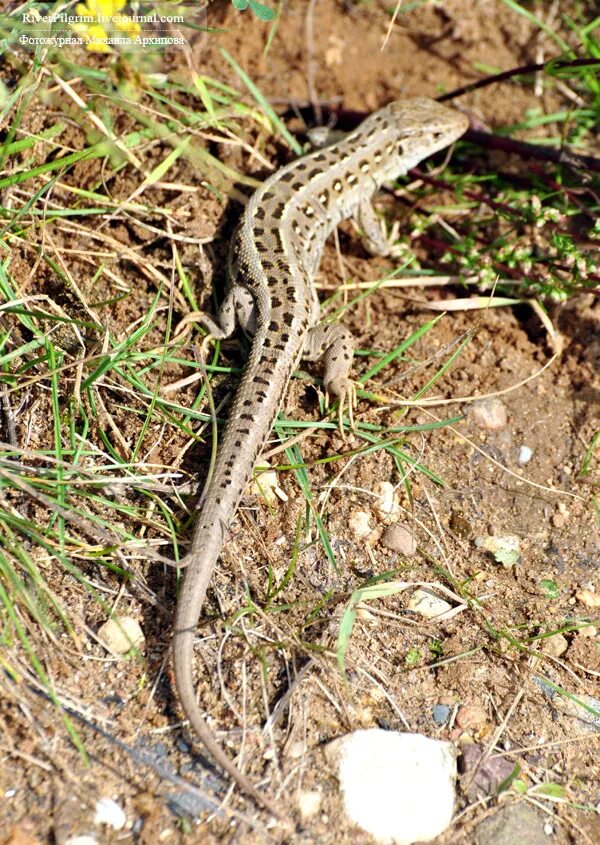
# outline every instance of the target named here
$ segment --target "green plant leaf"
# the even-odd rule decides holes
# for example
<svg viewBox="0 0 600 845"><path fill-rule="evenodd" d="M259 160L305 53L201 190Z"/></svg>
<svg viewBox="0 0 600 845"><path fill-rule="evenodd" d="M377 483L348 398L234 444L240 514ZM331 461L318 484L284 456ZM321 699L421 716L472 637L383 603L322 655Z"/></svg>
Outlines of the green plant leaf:
<svg viewBox="0 0 600 845"><path fill-rule="evenodd" d="M274 10L264 5L256 0L249 0L250 7L255 15L260 19L264 21L268 21L273 20L276 14Z"/></svg>
<svg viewBox="0 0 600 845"><path fill-rule="evenodd" d="M560 594L560 589L554 580L550 579L542 579L539 583L542 590L549 598L554 599L558 598Z"/></svg>

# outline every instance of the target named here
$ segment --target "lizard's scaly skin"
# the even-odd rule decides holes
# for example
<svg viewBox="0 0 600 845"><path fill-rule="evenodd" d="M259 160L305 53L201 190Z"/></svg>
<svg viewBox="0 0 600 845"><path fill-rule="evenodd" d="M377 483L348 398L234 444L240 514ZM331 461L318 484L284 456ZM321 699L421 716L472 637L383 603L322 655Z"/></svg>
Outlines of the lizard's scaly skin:
<svg viewBox="0 0 600 845"><path fill-rule="evenodd" d="M286 386L301 357L324 360L324 386L342 402L351 402L352 391L348 377L352 359L352 341L349 331L336 323L318 326L319 304L313 282L327 237L342 219L355 218L365 234L365 243L371 251L384 255L389 248L376 223L370 200L381 185L402 174L428 156L454 142L468 127L467 117L427 98L398 100L368 117L356 130L331 147L310 154L280 169L253 194L245 209L231 247L229 265L229 287L217 319L202 318L212 335L221 339L230 335L238 324L254 335L251 353L220 442L212 479L204 492L176 612L173 647L176 684L182 707L197 735L214 759L245 791L277 815L277 809L241 774L213 737L196 702L192 671L194 637L205 595L228 528L281 405Z"/></svg>

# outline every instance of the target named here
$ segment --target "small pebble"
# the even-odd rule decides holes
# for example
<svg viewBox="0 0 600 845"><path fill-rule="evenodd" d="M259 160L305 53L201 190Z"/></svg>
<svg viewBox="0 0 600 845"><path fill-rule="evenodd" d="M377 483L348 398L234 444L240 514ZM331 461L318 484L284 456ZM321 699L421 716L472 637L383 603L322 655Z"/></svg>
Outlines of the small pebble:
<svg viewBox="0 0 600 845"><path fill-rule="evenodd" d="M432 714L435 724L441 727L447 724L449 720L451 710L449 706L445 704L437 704L432 707Z"/></svg>
<svg viewBox="0 0 600 845"><path fill-rule="evenodd" d="M63 845L98 845L98 840L95 836L88 834L84 834L82 835L76 835L68 838L63 841Z"/></svg>
<svg viewBox="0 0 600 845"><path fill-rule="evenodd" d="M370 729L357 731L329 744L337 747L328 754L328 759L337 759L338 776L346 813L351 821L373 836L376 842L382 845L411 845L416 842L428 842L441 834L450 824L453 812L456 765L454 750L451 744L417 734Z"/></svg>
<svg viewBox="0 0 600 845"><path fill-rule="evenodd" d="M389 482L383 481L375 484L374 492L378 495L373 508L382 521L388 521L399 513L399 504L397 495L394 486Z"/></svg>
<svg viewBox="0 0 600 845"><path fill-rule="evenodd" d="M473 403L470 407L467 414L478 427L490 431L499 431L507 425L507 412L503 403L498 399L486 399Z"/></svg>
<svg viewBox="0 0 600 845"><path fill-rule="evenodd" d="M588 607L596 609L600 607L600 594L588 589L582 589L575 594L578 601Z"/></svg>
<svg viewBox="0 0 600 845"><path fill-rule="evenodd" d="M586 638L595 638L598 634L598 630L595 626L591 625L587 625L579 629L576 636Z"/></svg>
<svg viewBox="0 0 600 845"><path fill-rule="evenodd" d="M544 830L545 822L545 817L531 805L525 802L519 802L503 806L491 815L484 818L476 827L474 841L475 845L514 845L518 843L525 845L551 845Z"/></svg>
<svg viewBox="0 0 600 845"><path fill-rule="evenodd" d="M268 504L274 504L278 498L278 491L283 492L279 490L277 473L267 464L263 464L254 468L259 471L254 474L250 487L252 495L264 497Z"/></svg>
<svg viewBox="0 0 600 845"><path fill-rule="evenodd" d="M486 711L481 705L464 705L460 707L456 715L456 723L461 729L466 730L470 729L479 730L488 725L488 719Z"/></svg>
<svg viewBox="0 0 600 845"><path fill-rule="evenodd" d="M317 814L321 806L322 800L322 794L318 791L301 790L297 797L298 806L302 820L307 820Z"/></svg>
<svg viewBox="0 0 600 845"><path fill-rule="evenodd" d="M145 638L142 630L137 620L132 617L126 616L116 616L106 621L98 630L98 637L104 646L110 653L119 655L128 653L133 647L139 647L143 645Z"/></svg>
<svg viewBox="0 0 600 845"><path fill-rule="evenodd" d="M126 825L126 815L122 808L113 800L109 798L101 798L96 803L95 810L94 823L98 825L103 824L107 825L115 830L120 830Z"/></svg>
<svg viewBox="0 0 600 845"><path fill-rule="evenodd" d="M416 539L412 531L400 523L396 523L386 528L381 538L381 542L383 546L404 556L409 557L415 554L417 546Z"/></svg>
<svg viewBox="0 0 600 845"><path fill-rule="evenodd" d="M292 759L301 759L306 753L306 743L303 741L296 741L289 746L287 750L288 756Z"/></svg>
<svg viewBox="0 0 600 845"><path fill-rule="evenodd" d="M556 634L554 635L543 639L540 644L540 649L543 653L557 658L564 654L568 650L569 643L565 636L561 634Z"/></svg>
<svg viewBox="0 0 600 845"><path fill-rule="evenodd" d="M369 523L370 515L363 511L356 511L350 516L349 524L350 529L357 540L363 540L371 536L373 529Z"/></svg>
<svg viewBox="0 0 600 845"><path fill-rule="evenodd" d="M428 619L434 619L452 609L452 605L439 597L432 591L418 587L412 594L408 603L408 608L412 611Z"/></svg>
<svg viewBox="0 0 600 845"><path fill-rule="evenodd" d="M511 775L514 769L514 761L500 756L489 756L485 759L486 746L476 743L464 746L459 761L459 767L462 775L461 780L461 790L472 800L495 794L499 785Z"/></svg>
<svg viewBox="0 0 600 845"><path fill-rule="evenodd" d="M519 450L518 461L519 465L523 466L527 464L531 459L533 455L533 451L529 446L522 445Z"/></svg>

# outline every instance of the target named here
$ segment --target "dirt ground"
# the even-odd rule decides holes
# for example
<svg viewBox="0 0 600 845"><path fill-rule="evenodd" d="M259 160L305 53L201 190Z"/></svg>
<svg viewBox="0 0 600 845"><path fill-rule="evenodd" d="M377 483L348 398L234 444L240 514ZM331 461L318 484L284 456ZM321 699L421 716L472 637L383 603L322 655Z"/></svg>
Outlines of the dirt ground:
<svg viewBox="0 0 600 845"><path fill-rule="evenodd" d="M260 609L270 566L278 582L285 576L305 502L292 471L278 472L278 483L288 499L270 506L249 493L224 549L205 612L197 654L200 698L219 740L235 754L243 744L245 770L253 782L296 815L298 833L284 835L241 795L230 795L227 804L239 814L195 821L184 810L203 808L183 780L221 798L228 785L204 758L192 754L172 685L168 648L176 581L171 570L136 559L137 582L118 595L118 612L138 618L147 640L139 655L125 661L108 657L87 631L96 631L106 613L67 573L46 566L53 588L80 623L79 643L62 633L46 644L48 672L78 713L100 726L102 733L74 719L91 760L85 766L51 705L16 684L0 704L3 756L0 771L0 842L15 845L63 842L86 829L96 798L111 797L125 810L128 825L118 833L95 827L96 842L367 843L373 840L344 819L336 778L322 754L325 743L359 727L405 729L452 741L460 755L468 744L488 745L520 768L525 786L549 782L565 788L563 802L535 801L548 843L600 842L600 818L589 810L599 799L598 732L571 712L552 684L578 696L599 696L600 646L593 624L599 613L584 600L598 588L599 546L589 478L577 476L599 421L600 303L591 292L549 309L563 348L552 362L552 341L528 306L445 315L413 348L385 370L380 402L359 401L361 422L418 425L465 414L451 427L408 435L401 443L405 453L445 481L445 487L411 471L411 499L391 455L383 450L332 464L312 462L360 445L351 434L344 444L335 431L321 431L300 445L317 502L335 479L322 512L341 569L334 571L314 536L302 542L293 576L277 600L284 610L236 617L233 633L222 624L248 605L248 589ZM224 47L277 108L317 98L366 113L402 95L434 96L480 78L479 66L505 69L550 57L554 46L499 0L460 0L425 6L401 17L381 50L390 19L383 2L358 4L321 0L313 4L313 36L307 38L307 4L293 0L286 7L267 55L262 52L270 26L223 3L210 7L209 22L214 28L196 59L203 73L239 87L239 82L219 50ZM339 622L349 594L368 578L394 568L405 581L441 582L470 601L466 609L446 622L427 621L407 610L406 593L368 604L358 615L347 656L348 682L344 681L333 654ZM457 295L447 289L381 290L344 316L359 349L391 350L433 315L416 301ZM511 124L532 107L548 112L561 108L559 93L513 82L462 97L459 105L480 128ZM190 197L165 194L160 203L194 211L182 223L181 234L211 239L213 274L218 282L237 205L223 217L222 201L202 187ZM468 792L465 777L457 789L456 819L438 844L478 842L480 823L512 800ZM169 467L175 461L191 480L204 473L211 437L188 450L185 436L161 437L157 427L146 435L148 463ZM143 316L157 288L121 256L114 265L136 294L109 306L112 333L124 332ZM381 481L395 485L399 519L416 533L418 553L404 557L386 548L381 538L386 522L376 508ZM346 279L374 281L394 265L366 256L350 226L339 235ZM68 298L46 265L31 279L31 255L13 257L11 269L25 291L47 293L68 308ZM51 440L49 399L42 395L18 417L18 434L38 449ZM163 268L167 260L165 246L122 219L108 231ZM401 408L437 370L453 344L472 331L469 343L430 393L441 404ZM287 419L318 420L316 391L297 378L288 390ZM521 540L520 562L505 568L475 543L477 538L516 534ZM480 427L473 416L472 399L491 395L503 404L508 420L495 431ZM200 277L197 249L181 244L181 259L202 303L209 303L210 274ZM266 175L261 162L221 143L212 153L257 179ZM318 279L327 288L342 280L335 243L328 243ZM134 438L139 420L123 400L114 413L125 439ZM87 291L92 274L85 256L68 257L69 274ZM97 176L97 161L75 166L70 183L86 189ZM90 565L87 574L113 597L119 577ZM111 186L112 195L126 197L138 186L126 168ZM91 243L56 231L54 243L86 252ZM301 819L298 808L307 792L320 795L317 811ZM29 131L40 131L48 118L38 106L27 118ZM197 174L181 159L177 181L198 186ZM356 528L357 513L367 513L371 534L362 537ZM309 613L331 594L338 596L325 615ZM224 352L235 366L244 363L238 343ZM187 73L183 56L173 55L169 73ZM431 709L441 704L453 715L437 725ZM192 405L197 386L181 390L177 402ZM370 358L356 355L356 377L371 367ZM448 272L423 250L422 266ZM267 149L274 164L283 163L289 151ZM171 496L169 506L182 518L183 502ZM518 462L522 446L532 450L528 464ZM215 387L216 402L228 395L228 385ZM92 299L100 303L106 295L101 282ZM76 150L83 142L74 126L72 142ZM159 343L163 326L145 341ZM166 380L188 375L184 366ZM268 735L261 727L274 712ZM452 204L446 192L437 201Z"/></svg>

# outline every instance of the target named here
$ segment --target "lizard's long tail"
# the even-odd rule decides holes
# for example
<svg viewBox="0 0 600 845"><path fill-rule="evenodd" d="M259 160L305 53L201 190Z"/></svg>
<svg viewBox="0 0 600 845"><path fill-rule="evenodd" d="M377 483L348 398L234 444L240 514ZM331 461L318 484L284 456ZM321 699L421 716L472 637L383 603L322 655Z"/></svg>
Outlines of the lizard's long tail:
<svg viewBox="0 0 600 845"><path fill-rule="evenodd" d="M291 339L278 359L273 359L269 379L265 378L265 364L260 359L264 340L259 331L255 337L249 363L235 398L220 444L213 474L197 519L191 550L187 557L184 579L176 609L173 642L174 671L177 690L182 707L198 737L220 767L247 793L278 818L283 818L281 811L252 785L218 744L207 724L196 701L192 669L195 632L206 594L224 539L224 533L233 518L244 489L251 477L257 456L263 448L281 404L283 392L281 385L286 384L294 367L301 348L301 338Z"/></svg>

